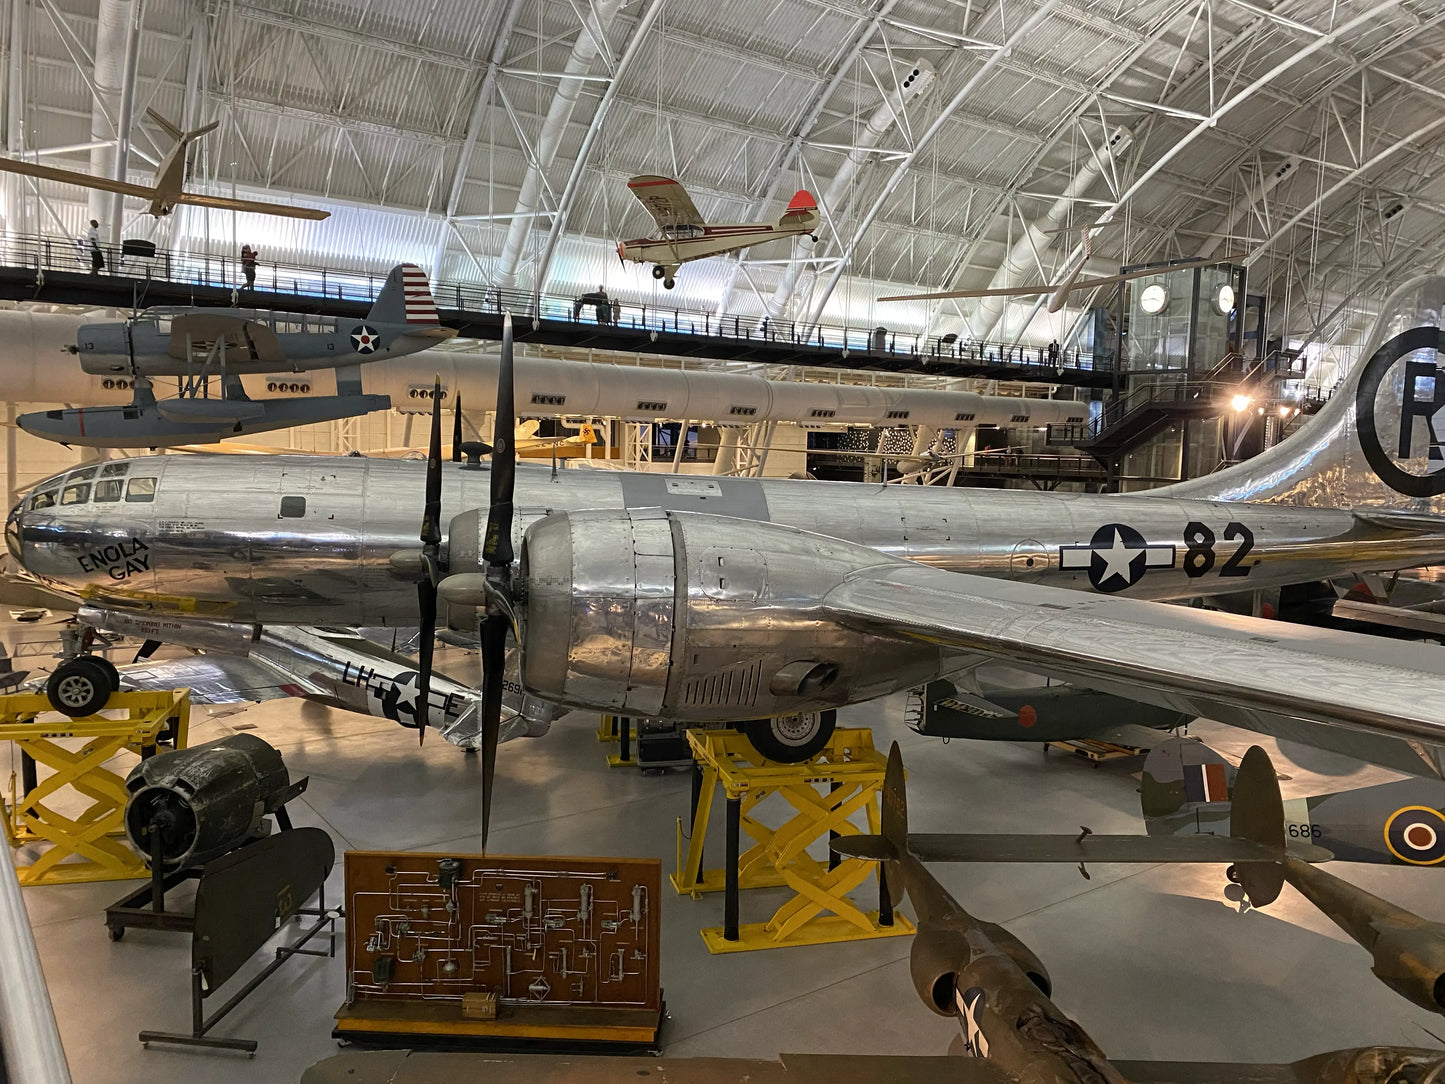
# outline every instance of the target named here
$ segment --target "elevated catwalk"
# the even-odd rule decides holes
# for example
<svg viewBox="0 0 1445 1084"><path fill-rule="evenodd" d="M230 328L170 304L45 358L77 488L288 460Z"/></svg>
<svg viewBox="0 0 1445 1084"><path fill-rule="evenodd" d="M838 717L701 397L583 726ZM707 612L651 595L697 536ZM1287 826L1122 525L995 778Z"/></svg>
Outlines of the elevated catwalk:
<svg viewBox="0 0 1445 1084"><path fill-rule="evenodd" d="M1066 349L1051 362L1045 351L1000 343L948 341L873 328L767 322L757 316L695 312L626 301L603 306L591 295L584 299L507 291L476 283L436 282L432 286L443 324L470 338L500 340L503 310L514 313L517 339L550 345L729 360L1037 382L1088 387L1112 387L1114 371L1089 354ZM92 275L72 239L33 237L15 239L0 252L0 299L123 308L170 305L243 306L339 317L364 317L387 276L275 264L260 265L254 290L244 289L239 261L158 250L154 256L108 252L105 273Z"/></svg>

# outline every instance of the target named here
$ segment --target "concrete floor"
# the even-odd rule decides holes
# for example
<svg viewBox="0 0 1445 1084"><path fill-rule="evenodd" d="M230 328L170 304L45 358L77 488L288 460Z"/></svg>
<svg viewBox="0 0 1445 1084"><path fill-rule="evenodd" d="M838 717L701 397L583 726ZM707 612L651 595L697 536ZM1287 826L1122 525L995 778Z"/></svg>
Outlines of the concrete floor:
<svg viewBox="0 0 1445 1084"><path fill-rule="evenodd" d="M940 878L979 916L1005 923L1048 963L1058 1001L1116 1058L1287 1060L1359 1043L1434 1045L1425 1029L1443 1030L1439 1018L1412 1007L1370 976L1368 956L1290 890L1268 911L1241 915L1222 898L1222 867L1092 867L1085 881L1073 867L942 866ZM27 889L25 894L74 1077L81 1084L156 1084L167 1081L288 1081L338 1048L328 1033L343 994L342 959L293 959L217 1030L262 1041L256 1057L138 1045L140 1028L188 1030L187 936L131 929L120 944L108 941L100 912L128 886L112 883ZM721 894L698 901L664 894L662 979L671 1016L665 1034L667 1055L772 1056L782 1052L945 1053L957 1032L954 1024L923 1009L908 979L909 938L711 957L697 930L722 923ZM244 726L281 749L293 776L310 775L310 788L291 808L297 823L323 826L342 849L385 848L472 852L479 845L478 761L435 739L419 750L412 734L382 722L292 700L251 707L195 708L191 741L210 740ZM926 740L902 726L903 697L842 712L843 725L872 727L879 748L900 740L908 767L911 826L916 830L1142 831L1136 796L1138 761L1100 768L1026 744ZM545 738L509 743L501 750L491 847L492 852L654 856L672 870L677 820L688 815L689 773L650 777L606 766L592 717L575 714L558 721ZM1436 871L1335 864L1333 871L1429 917L1445 918ZM1314 753L1311 772L1280 758L1286 797L1380 781L1389 775ZM1230 757L1241 756L1252 735L1203 722L1194 731ZM785 897L780 889L744 894L742 921L764 921ZM721 814L715 809L709 854L721 853ZM460 678L475 662L442 661ZM340 899L340 858L328 889Z"/></svg>

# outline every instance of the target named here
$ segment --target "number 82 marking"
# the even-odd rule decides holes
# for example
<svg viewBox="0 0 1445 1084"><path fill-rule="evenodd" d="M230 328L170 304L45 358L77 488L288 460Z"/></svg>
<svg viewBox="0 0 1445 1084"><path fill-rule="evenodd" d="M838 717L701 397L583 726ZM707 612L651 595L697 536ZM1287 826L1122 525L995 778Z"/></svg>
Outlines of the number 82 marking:
<svg viewBox="0 0 1445 1084"><path fill-rule="evenodd" d="M1187 577L1198 578L1210 573L1216 562L1215 546L1216 536L1208 526L1198 521L1191 521L1186 524L1183 535L1186 550L1182 564ZM1239 545L1223 564L1219 572L1220 577L1247 577L1254 566L1243 567L1242 562L1254 546L1254 536L1251 530L1242 523L1231 521L1224 529L1223 536L1226 541L1239 541Z"/></svg>

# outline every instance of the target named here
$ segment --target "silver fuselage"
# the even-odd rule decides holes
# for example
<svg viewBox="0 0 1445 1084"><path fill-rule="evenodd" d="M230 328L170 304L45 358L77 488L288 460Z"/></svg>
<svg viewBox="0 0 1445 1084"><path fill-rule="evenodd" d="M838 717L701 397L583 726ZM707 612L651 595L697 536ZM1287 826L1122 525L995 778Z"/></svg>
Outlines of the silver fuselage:
<svg viewBox="0 0 1445 1084"><path fill-rule="evenodd" d="M48 584L102 606L260 623L374 625L416 624L415 578L389 561L396 552L418 550L425 463L357 458L171 456L115 461L82 479L74 471L37 485L7 521L7 542L24 568ZM530 524L554 510L662 508L786 524L941 568L1149 599L1168 599L1269 587L1359 571L1430 563L1443 559L1441 539L1364 523L1346 511L1128 495L1076 495L785 480L763 480L549 469L522 464L517 473L515 533L518 543ZM488 504L489 473L445 467L442 521Z"/></svg>

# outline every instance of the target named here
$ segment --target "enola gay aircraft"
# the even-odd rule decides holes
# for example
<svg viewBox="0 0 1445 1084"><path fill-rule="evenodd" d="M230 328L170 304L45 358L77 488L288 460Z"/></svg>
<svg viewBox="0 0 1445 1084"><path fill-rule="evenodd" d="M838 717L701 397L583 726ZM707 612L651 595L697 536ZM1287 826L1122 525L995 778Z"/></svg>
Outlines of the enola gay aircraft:
<svg viewBox="0 0 1445 1084"><path fill-rule="evenodd" d="M674 288L676 271L685 262L738 250L780 238L813 233L820 221L816 202L806 190L797 191L777 223L707 224L681 184L666 177L643 175L630 179L627 187L656 220L661 234L659 239L641 239L618 242L617 251L622 262L654 263L653 277L662 280L666 289Z"/></svg>
<svg viewBox="0 0 1445 1084"><path fill-rule="evenodd" d="M1417 771L1438 776L1445 737L1445 659L1437 649L1150 602L1445 562L1444 473L1424 378L1435 376L1445 278L1420 278L1391 298L1365 357L1322 411L1289 440L1244 465L1143 495L1080 495L609 472L559 472L517 463L511 433L501 427L489 470L442 469L438 410L427 467L359 458L143 457L103 465L105 483L72 471L40 483L6 520L7 544L28 573L99 608L263 624L415 625L424 630L418 670L427 689L435 614L482 646L485 782L494 766L508 634L517 640L524 691L555 706L688 721L744 721L755 746L776 759L805 759L826 740L833 710L991 661L1249 728L1326 725L1394 739L1415 752ZM504 333L497 417L513 418L511 334Z"/></svg>

